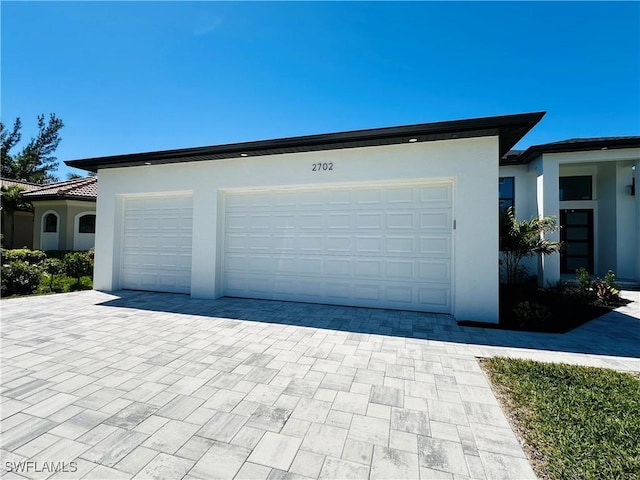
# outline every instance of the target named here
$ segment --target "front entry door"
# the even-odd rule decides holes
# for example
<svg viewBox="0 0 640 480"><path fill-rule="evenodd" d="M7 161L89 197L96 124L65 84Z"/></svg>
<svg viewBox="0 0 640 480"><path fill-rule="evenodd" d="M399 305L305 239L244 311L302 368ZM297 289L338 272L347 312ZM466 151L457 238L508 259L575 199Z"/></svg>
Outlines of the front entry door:
<svg viewBox="0 0 640 480"><path fill-rule="evenodd" d="M561 254L561 269L562 273L575 273L578 268L586 268L590 274L594 272L594 246L593 223L593 209L566 209L560 211L561 240L564 244L564 248Z"/></svg>

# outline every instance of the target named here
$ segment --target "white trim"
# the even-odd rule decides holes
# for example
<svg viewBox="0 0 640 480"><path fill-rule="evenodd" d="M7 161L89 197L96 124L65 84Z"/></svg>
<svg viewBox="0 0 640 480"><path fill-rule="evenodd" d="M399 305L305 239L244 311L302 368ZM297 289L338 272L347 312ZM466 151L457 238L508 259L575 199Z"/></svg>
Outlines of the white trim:
<svg viewBox="0 0 640 480"><path fill-rule="evenodd" d="M42 215L40 219L41 228L40 229L40 242L39 246L40 250L59 250L59 243L61 224L61 215L54 210L46 210ZM56 227L56 232L45 232L45 224L46 226L45 218L50 214L55 215L57 220ZM55 244L56 247L50 248L50 242L52 242L51 245ZM47 247L45 249L45 242ZM55 241L53 240L55 235Z"/></svg>
<svg viewBox="0 0 640 480"><path fill-rule="evenodd" d="M81 212L75 215L74 219L73 240L73 251L84 250L89 250L85 246L90 243L91 245L89 248L93 248L95 241L95 228L93 233L83 233L79 232L79 222L80 218L86 215L91 215L96 216L96 210L90 210ZM97 216L96 218L96 225L97 223Z"/></svg>

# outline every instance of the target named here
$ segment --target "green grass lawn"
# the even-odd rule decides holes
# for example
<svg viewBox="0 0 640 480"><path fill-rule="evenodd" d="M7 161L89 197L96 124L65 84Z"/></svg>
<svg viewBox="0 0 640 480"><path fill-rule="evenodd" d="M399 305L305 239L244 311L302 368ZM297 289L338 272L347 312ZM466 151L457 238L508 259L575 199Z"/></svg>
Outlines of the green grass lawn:
<svg viewBox="0 0 640 480"><path fill-rule="evenodd" d="M604 369L501 358L482 360L482 365L493 383L493 387L506 409L516 429L525 441L525 448L539 477L557 480L566 479L640 479L640 377Z"/></svg>

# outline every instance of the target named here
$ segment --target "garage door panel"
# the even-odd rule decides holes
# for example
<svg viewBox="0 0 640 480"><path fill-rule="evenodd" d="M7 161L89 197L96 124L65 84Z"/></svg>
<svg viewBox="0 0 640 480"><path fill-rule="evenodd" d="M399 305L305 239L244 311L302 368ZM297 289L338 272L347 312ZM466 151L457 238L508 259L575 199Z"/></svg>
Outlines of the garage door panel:
<svg viewBox="0 0 640 480"><path fill-rule="evenodd" d="M392 287L388 287L386 290L386 300L389 302L404 304L408 307L415 302L414 288Z"/></svg>
<svg viewBox="0 0 640 480"><path fill-rule="evenodd" d="M390 188L386 190L387 200L388 204L395 206L400 205L407 208L413 208L415 203L415 189L399 188Z"/></svg>
<svg viewBox="0 0 640 480"><path fill-rule="evenodd" d="M446 211L442 211L440 212L437 211L433 212L420 212L419 216L419 220L418 229L427 229L432 230L436 229L443 230L450 230L452 225L452 221L450 212Z"/></svg>
<svg viewBox="0 0 640 480"><path fill-rule="evenodd" d="M342 229L352 229L352 217L351 213L347 212L345 213L329 213L327 216L327 230Z"/></svg>
<svg viewBox="0 0 640 480"><path fill-rule="evenodd" d="M383 239L378 236L354 236L355 244L355 248L354 253L363 253L369 255L372 253L382 253L382 249Z"/></svg>
<svg viewBox="0 0 640 480"><path fill-rule="evenodd" d="M416 261L406 260L401 260L389 259L386 263L386 275L390 278L394 279L413 280L415 275L415 265Z"/></svg>
<svg viewBox="0 0 640 480"><path fill-rule="evenodd" d="M361 189L355 191L355 203L358 205L378 205L382 204L382 200L383 192L378 188L374 188L370 189Z"/></svg>
<svg viewBox="0 0 640 480"><path fill-rule="evenodd" d="M449 257L451 253L451 238L448 236L420 236L419 241L419 254L422 256L428 256Z"/></svg>
<svg viewBox="0 0 640 480"><path fill-rule="evenodd" d="M150 198L125 198L124 209L122 243L121 288L181 293L190 293L192 234L192 201L190 197L154 197Z"/></svg>
<svg viewBox="0 0 640 480"><path fill-rule="evenodd" d="M386 214L387 222L387 228L392 229L404 229L415 230L416 221L414 212L390 212Z"/></svg>
<svg viewBox="0 0 640 480"><path fill-rule="evenodd" d="M382 294L381 296L383 287L378 285L356 284L354 288L354 298L357 300L377 303L383 301Z"/></svg>
<svg viewBox="0 0 640 480"><path fill-rule="evenodd" d="M418 289L418 299L420 303L432 305L436 308L442 308L443 310L449 306L450 302L450 290L444 286L440 288L436 287Z"/></svg>
<svg viewBox="0 0 640 480"><path fill-rule="evenodd" d="M350 206L352 202L352 196L350 190L330 190L326 192L326 201L328 205L334 206Z"/></svg>
<svg viewBox="0 0 640 480"><path fill-rule="evenodd" d="M387 254L399 254L404 256L408 255L412 255L416 253L415 248L416 241L413 236L396 236L392 237L386 237L387 247Z"/></svg>
<svg viewBox="0 0 640 480"><path fill-rule="evenodd" d="M358 230L366 229L370 229L379 230L382 228L383 220L383 214L379 212L364 212L362 213L356 213L356 226Z"/></svg>
<svg viewBox="0 0 640 480"><path fill-rule="evenodd" d="M451 281L450 264L448 261L419 261L419 276L417 280L431 282L447 282Z"/></svg>
<svg viewBox="0 0 640 480"><path fill-rule="evenodd" d="M352 266L353 260L347 257L339 257L335 258L324 258L324 269L323 274L331 276L336 276L339 278L342 276L349 276L353 273L352 270Z"/></svg>
<svg viewBox="0 0 640 480"><path fill-rule="evenodd" d="M359 258L354 260L355 266L355 275L360 276L380 276L383 272L384 267L382 259L363 259Z"/></svg>
<svg viewBox="0 0 640 480"><path fill-rule="evenodd" d="M352 249L352 242L350 236L338 236L326 235L325 245L326 245L325 251L330 254L350 253Z"/></svg>
<svg viewBox="0 0 640 480"><path fill-rule="evenodd" d="M451 208L452 188L450 184L350 188L329 188L311 191L300 190L265 192L256 195L250 192L234 192L226 194L223 275L223 293L229 296L305 301L443 312L450 312L452 219Z"/></svg>

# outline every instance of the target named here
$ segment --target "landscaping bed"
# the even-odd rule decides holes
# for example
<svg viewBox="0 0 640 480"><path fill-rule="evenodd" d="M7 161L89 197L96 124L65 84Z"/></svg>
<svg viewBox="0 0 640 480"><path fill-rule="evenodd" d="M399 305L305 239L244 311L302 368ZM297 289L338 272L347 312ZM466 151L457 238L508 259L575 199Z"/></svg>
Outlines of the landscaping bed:
<svg viewBox="0 0 640 480"><path fill-rule="evenodd" d="M78 252L45 252L36 250L22 249L7 250L3 249L2 254L1 288L0 297L6 298L29 295L59 293L92 288L93 258L93 250Z"/></svg>
<svg viewBox="0 0 640 480"><path fill-rule="evenodd" d="M542 479L640 479L640 377L636 374L622 373L611 370L562 364L551 364L517 359L493 358L481 360L481 365L490 378L494 390L514 428L523 441L525 450L538 477Z"/></svg>
<svg viewBox="0 0 640 480"><path fill-rule="evenodd" d="M550 288L539 288L534 278L527 282L512 284L501 284L499 294L499 324L462 321L458 322L460 326L552 333L564 333L582 325L593 319L605 314L617 307L629 303L619 296L619 288L615 282L615 275L610 270L604 279L597 278L592 280L586 272L577 271L575 286L563 284Z"/></svg>

